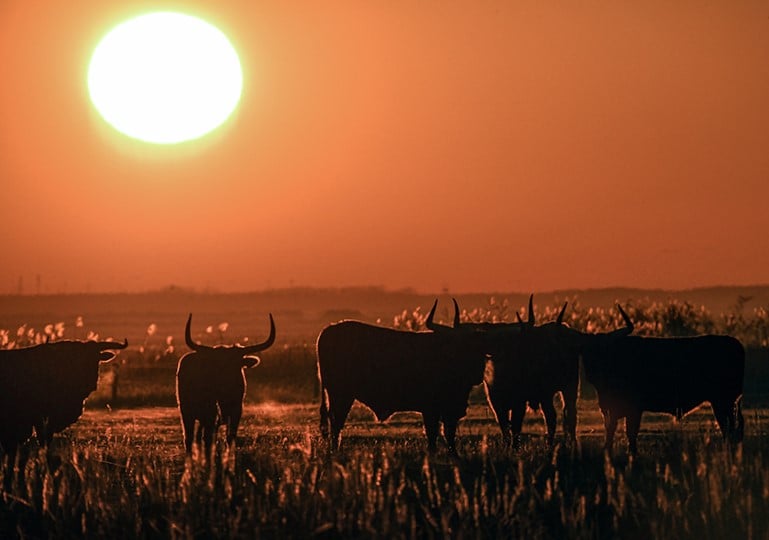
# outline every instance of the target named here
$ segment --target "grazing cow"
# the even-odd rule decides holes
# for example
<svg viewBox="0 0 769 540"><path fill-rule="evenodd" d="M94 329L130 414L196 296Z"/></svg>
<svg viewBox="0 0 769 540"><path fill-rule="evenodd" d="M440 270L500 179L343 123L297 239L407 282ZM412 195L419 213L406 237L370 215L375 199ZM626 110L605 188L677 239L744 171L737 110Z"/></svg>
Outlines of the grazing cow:
<svg viewBox="0 0 769 540"><path fill-rule="evenodd" d="M513 341L508 340L508 346L500 349L491 359L492 370L485 378L487 397L499 425L505 444L518 446L527 404L534 410L540 408L545 418L548 445L553 446L556 429L556 412L553 402L553 396L560 391L564 400L563 418L564 430L571 441L576 441L577 411L576 407L579 388L579 360L576 354L560 354L556 341L567 303L562 308L556 321L535 327L532 295L529 300L527 323L520 320L517 324L502 323L492 324L491 328L497 327L506 328L515 326L521 329L519 338ZM478 326L474 323L463 323L463 326Z"/></svg>
<svg viewBox="0 0 769 540"><path fill-rule="evenodd" d="M356 399L370 408L379 420L385 420L398 411L422 412L429 451L435 451L441 421L449 452L456 453L455 439L458 421L466 415L469 394L472 387L482 382L488 354L494 350L493 334L472 329L451 328L433 323L437 300L427 318L428 332L410 332L375 326L356 321L344 321L329 325L321 331L317 343L317 363L321 386L320 429L323 436L330 439L331 451L338 449L342 428L353 403ZM458 324L459 312L456 308L454 325Z"/></svg>
<svg viewBox="0 0 769 540"><path fill-rule="evenodd" d="M176 394L181 418L185 449L188 454L192 453L193 437L198 444L202 441L208 456L214 440L217 426L223 423L227 426L227 444L232 444L235 440L239 423L241 418L246 388L245 368L255 367L261 360L254 354L268 348L274 343L276 331L273 318L270 313L270 334L265 342L248 346L205 346L192 341L190 329L192 315L190 313L185 330L186 345L193 351L184 355L179 361L176 376ZM199 422L199 429L195 431L195 421Z"/></svg>
<svg viewBox="0 0 769 540"><path fill-rule="evenodd" d="M577 336L584 363L587 378L596 388L606 430L606 448L611 450L618 420L625 417L629 449L632 454L637 453L637 439L643 411L650 411L670 414L679 419L706 402L710 403L719 426L725 438L732 442L741 442L744 432L744 423L741 407L745 358L744 348L736 338L722 335L706 335L691 337L656 338L627 335L633 330L633 323L618 304L619 310L627 326L625 333L618 338L585 334Z"/></svg>
<svg viewBox="0 0 769 540"><path fill-rule="evenodd" d="M55 433L62 431L75 422L82 415L85 398L97 387L99 363L111 361L115 356L114 350L126 349L127 343L87 341L58 341L20 349L0 350L0 443L10 459L14 459L18 447L32 435L33 427L37 438L42 446L47 446Z"/></svg>

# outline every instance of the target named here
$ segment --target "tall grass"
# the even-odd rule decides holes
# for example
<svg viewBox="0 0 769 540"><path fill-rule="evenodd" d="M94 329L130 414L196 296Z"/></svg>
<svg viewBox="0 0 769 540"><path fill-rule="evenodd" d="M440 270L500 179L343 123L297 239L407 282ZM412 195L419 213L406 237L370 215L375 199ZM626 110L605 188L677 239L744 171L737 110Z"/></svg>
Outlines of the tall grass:
<svg viewBox="0 0 769 540"><path fill-rule="evenodd" d="M26 463L25 477L0 499L0 537L165 537L186 538L199 537L238 538L299 536L390 538L436 537L511 538L767 538L769 534L769 449L767 440L752 431L741 448L730 450L707 429L694 434L670 433L664 438L642 438L641 457L607 456L596 439L584 439L580 449L559 446L552 452L534 442L515 454L502 449L496 438L476 435L462 437L462 458L453 459L442 453L426 456L422 439L403 433L386 437L348 436L341 453L329 459L325 444L306 428L293 424L246 439L234 452L220 447L212 467L200 459L184 459L179 447L166 441L113 437L58 439L59 446L47 454L34 452Z"/></svg>

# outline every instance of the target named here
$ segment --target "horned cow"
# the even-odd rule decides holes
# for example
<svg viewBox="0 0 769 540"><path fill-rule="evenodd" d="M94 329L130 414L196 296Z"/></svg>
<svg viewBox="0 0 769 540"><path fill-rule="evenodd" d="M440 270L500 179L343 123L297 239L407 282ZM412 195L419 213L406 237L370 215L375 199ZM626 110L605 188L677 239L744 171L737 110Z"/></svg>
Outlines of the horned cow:
<svg viewBox="0 0 769 540"><path fill-rule="evenodd" d="M518 339L506 340L506 346L500 348L491 358L492 372L484 379L489 404L495 415L506 445L513 444L518 447L527 405L534 409L541 409L545 420L548 444L552 446L555 437L557 416L553 401L554 395L560 392L564 401L563 418L564 431L571 441L576 441L577 409L577 400L579 389L579 360L577 354L562 354L557 345L557 334L562 322L566 304L562 308L555 322L535 326L532 295L529 299L527 322L509 323L498 323L490 325L491 329L498 328L503 330L513 326L520 329ZM478 326L473 323L463 323L463 326Z"/></svg>
<svg viewBox="0 0 769 540"><path fill-rule="evenodd" d="M17 349L0 350L0 444L12 460L19 446L32 436L33 428L40 445L47 446L51 441L54 434L62 431L78 420L82 414L85 400L97 385L99 364L113 359L116 355L112 351L125 349L128 343L66 340Z"/></svg>
<svg viewBox="0 0 769 540"><path fill-rule="evenodd" d="M192 452L193 440L199 444L202 440L207 456L214 441L217 426L221 423L226 424L228 444L232 444L235 440L242 412L246 388L245 368L255 367L261 360L254 354L269 348L274 342L276 333L273 317L270 313L270 334L264 342L248 346L206 346L193 341L190 330L192 313L186 322L185 335L186 344L193 351L186 354L179 360L176 376L176 393L181 419L185 448L188 454ZM200 426L195 430L196 420Z"/></svg>
<svg viewBox="0 0 769 540"><path fill-rule="evenodd" d="M482 382L487 356L494 349L493 334L473 329L458 328L459 312L455 302L454 328L433 323L437 300L427 317L427 326L433 331L407 332L349 320L329 325L321 331L317 341L317 366L321 385L320 430L324 437L330 437L330 446L333 451L339 447L341 432L353 403L356 399L370 408L379 420L385 420L397 411L414 411L422 413L429 451L435 451L441 421L449 451L454 454L458 421L466 415L469 394L472 387Z"/></svg>
<svg viewBox="0 0 769 540"><path fill-rule="evenodd" d="M679 419L706 402L710 403L719 426L725 438L733 442L741 442L744 432L744 421L741 409L745 360L744 348L736 338L723 335L705 335L689 337L654 338L628 335L633 330L633 323L622 308L618 306L627 328L623 335L606 337L606 335L572 334L572 339L577 338L583 359L587 378L596 388L606 430L606 448L611 449L618 420L625 417L629 449L631 453L637 453L637 439L643 411L672 414Z"/></svg>

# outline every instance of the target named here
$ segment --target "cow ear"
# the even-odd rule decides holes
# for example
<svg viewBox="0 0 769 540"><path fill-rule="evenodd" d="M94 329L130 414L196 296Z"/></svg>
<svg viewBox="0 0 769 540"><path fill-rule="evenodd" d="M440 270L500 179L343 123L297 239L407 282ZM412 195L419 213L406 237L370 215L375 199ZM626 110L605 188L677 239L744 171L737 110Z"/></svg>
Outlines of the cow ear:
<svg viewBox="0 0 769 540"><path fill-rule="evenodd" d="M243 367L250 368L255 367L259 365L261 361L260 357L253 355L248 355L243 357L242 363Z"/></svg>
<svg viewBox="0 0 769 540"><path fill-rule="evenodd" d="M613 331L608 334L611 338L620 338L625 337L629 335L633 332L633 328L624 327L626 328L621 328Z"/></svg>

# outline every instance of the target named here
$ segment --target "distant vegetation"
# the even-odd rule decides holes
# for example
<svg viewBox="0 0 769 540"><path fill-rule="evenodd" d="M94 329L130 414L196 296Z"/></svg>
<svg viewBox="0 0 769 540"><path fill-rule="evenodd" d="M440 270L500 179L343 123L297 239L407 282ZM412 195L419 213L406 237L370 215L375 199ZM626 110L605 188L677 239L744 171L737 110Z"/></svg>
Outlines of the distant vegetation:
<svg viewBox="0 0 769 540"><path fill-rule="evenodd" d="M749 349L746 382L746 394L755 396L769 394L769 307L745 308L746 298L738 296L731 311L715 315L703 306L695 306L686 301L672 300L661 302L641 299L626 302L623 306L632 318L638 335L683 336L705 333L725 333L736 337ZM176 336L160 333L157 323L149 322L142 342L132 344L113 362L103 366L98 390L89 400L89 407L130 407L154 405L175 405L174 389L176 363L187 348L178 345ZM288 403L305 403L315 401L318 396L314 340L298 343L280 342L260 355L263 361L259 366L247 372L248 384L247 400L251 402L274 401ZM0 348L23 347L60 339L99 339L100 335L88 329L81 315L71 327L56 321L38 329L24 324L14 330L0 330ZM583 306L579 301L570 301L565 318L569 325L582 331L598 332L611 330L624 325L616 308ZM508 300L489 297L484 306L462 306L461 320L477 322L511 322L516 320L516 310L526 319L525 306L512 306ZM419 307L405 310L378 324L405 330L423 330L427 311ZM227 344L245 341L245 336L232 335L227 321L207 326L199 338L206 344ZM553 304L535 308L538 323L554 320L562 305ZM439 308L439 315L445 322L451 321L450 306L446 303ZM484 400L483 393L479 391L472 396L475 401ZM350 313L339 311L338 315L347 317ZM279 318L276 322L280 337L281 329ZM585 390L590 397L590 387Z"/></svg>

